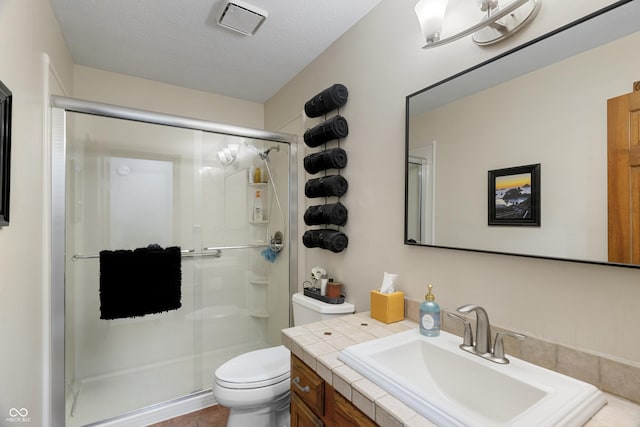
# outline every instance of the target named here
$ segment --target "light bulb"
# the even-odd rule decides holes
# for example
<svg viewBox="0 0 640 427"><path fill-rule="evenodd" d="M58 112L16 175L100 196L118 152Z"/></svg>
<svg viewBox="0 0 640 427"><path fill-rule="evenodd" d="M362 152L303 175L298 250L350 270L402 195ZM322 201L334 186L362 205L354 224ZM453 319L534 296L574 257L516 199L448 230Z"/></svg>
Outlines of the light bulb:
<svg viewBox="0 0 640 427"><path fill-rule="evenodd" d="M419 0L415 7L415 12L418 18L423 33L427 43L438 41L442 32L443 24L448 1L446 0Z"/></svg>

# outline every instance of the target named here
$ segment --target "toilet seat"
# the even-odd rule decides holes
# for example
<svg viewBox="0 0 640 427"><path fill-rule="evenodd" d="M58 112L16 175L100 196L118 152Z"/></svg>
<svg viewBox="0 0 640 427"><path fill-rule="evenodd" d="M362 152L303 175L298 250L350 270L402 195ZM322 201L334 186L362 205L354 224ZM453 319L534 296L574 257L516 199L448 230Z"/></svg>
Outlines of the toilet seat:
<svg viewBox="0 0 640 427"><path fill-rule="evenodd" d="M215 381L219 386L232 389L247 389L267 387L287 380L290 376L290 353L288 349L282 345L280 346L258 350L246 353L238 356L221 365L215 372Z"/></svg>

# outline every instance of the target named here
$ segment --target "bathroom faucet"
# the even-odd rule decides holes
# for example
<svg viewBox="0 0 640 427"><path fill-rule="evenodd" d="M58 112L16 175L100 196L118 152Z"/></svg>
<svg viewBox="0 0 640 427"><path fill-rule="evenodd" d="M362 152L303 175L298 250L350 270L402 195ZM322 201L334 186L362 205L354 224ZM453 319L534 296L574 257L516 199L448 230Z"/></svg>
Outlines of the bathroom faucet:
<svg viewBox="0 0 640 427"><path fill-rule="evenodd" d="M495 340L495 344L492 345L490 325L487 313L482 307L472 304L468 304L462 306L457 309L458 313L467 314L472 312L476 312L476 340L474 344L470 322L462 317L452 313L448 313L449 316L461 320L464 324L464 340L460 348L466 351L479 356L496 363L503 364L509 363L509 360L505 356L503 340L504 337L509 337L521 340L527 339L526 335L512 332L497 332Z"/></svg>
<svg viewBox="0 0 640 427"><path fill-rule="evenodd" d="M482 307L472 304L468 304L462 306L457 309L458 313L467 314L471 312L476 312L476 334L475 332L476 341L473 347L475 353L482 355L483 354L492 353L492 347L490 325L487 313Z"/></svg>

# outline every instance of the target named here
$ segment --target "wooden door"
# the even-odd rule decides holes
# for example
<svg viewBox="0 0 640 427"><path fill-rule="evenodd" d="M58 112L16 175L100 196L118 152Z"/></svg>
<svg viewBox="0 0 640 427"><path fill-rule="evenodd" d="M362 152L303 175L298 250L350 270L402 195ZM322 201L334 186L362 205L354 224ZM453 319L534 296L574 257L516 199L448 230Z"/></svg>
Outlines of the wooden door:
<svg viewBox="0 0 640 427"><path fill-rule="evenodd" d="M636 91L629 94L609 99L607 105L608 147L608 252L609 262L640 264L640 136L639 132L640 124L640 91Z"/></svg>

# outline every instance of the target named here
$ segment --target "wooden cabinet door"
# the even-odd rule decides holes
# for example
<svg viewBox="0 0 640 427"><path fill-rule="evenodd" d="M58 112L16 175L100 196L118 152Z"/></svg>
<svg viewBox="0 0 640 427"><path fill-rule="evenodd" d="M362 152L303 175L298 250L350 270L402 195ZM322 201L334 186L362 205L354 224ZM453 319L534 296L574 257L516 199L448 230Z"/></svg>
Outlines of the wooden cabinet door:
<svg viewBox="0 0 640 427"><path fill-rule="evenodd" d="M375 427L378 425L339 393L334 391L335 407L335 427Z"/></svg>
<svg viewBox="0 0 640 427"><path fill-rule="evenodd" d="M324 427L323 421L311 411L303 401L298 397L296 393L291 393L291 427Z"/></svg>

